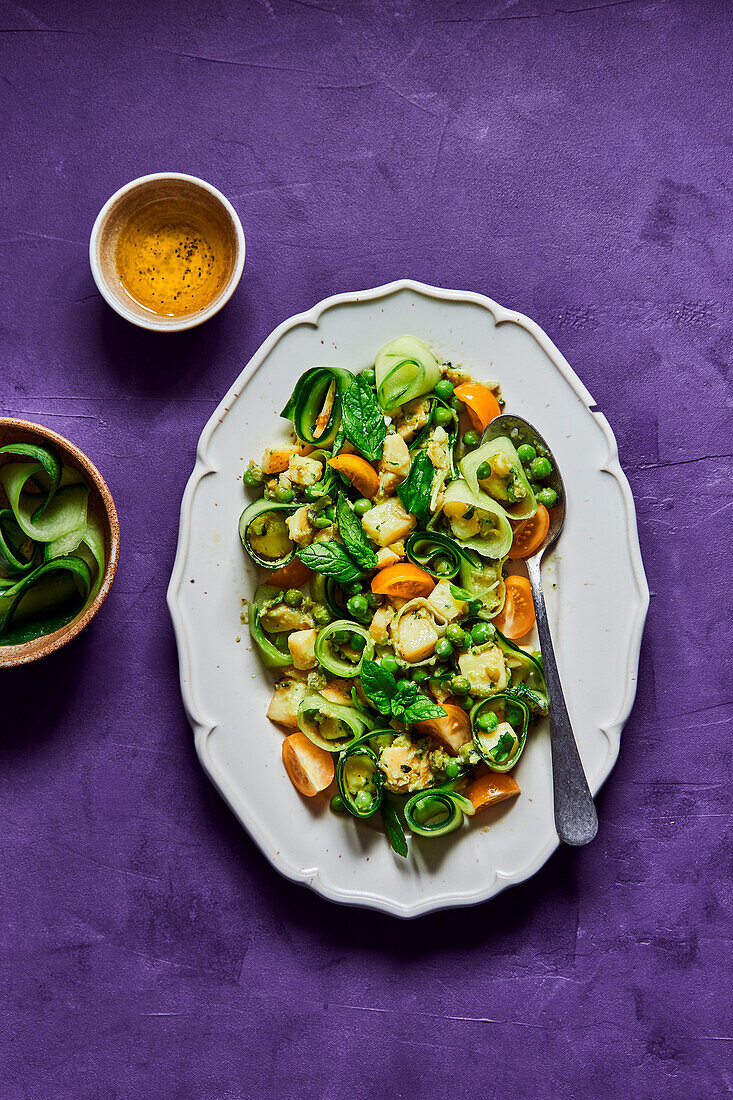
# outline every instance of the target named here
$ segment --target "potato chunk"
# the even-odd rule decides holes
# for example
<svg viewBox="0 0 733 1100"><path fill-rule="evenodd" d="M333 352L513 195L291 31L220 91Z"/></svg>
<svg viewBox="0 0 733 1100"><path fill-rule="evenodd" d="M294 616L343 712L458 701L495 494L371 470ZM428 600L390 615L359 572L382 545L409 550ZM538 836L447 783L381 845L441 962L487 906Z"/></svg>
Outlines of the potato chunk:
<svg viewBox="0 0 733 1100"><path fill-rule="evenodd" d="M451 581L443 580L437 584L427 599L436 612L449 622L456 621L465 615L468 606L466 601L456 599L450 591Z"/></svg>
<svg viewBox="0 0 733 1100"><path fill-rule="evenodd" d="M498 646L493 646L479 651L473 650L459 656L458 661L461 674L469 680L471 694L483 697L491 695L503 690L508 686L509 676L502 653Z"/></svg>
<svg viewBox="0 0 733 1100"><path fill-rule="evenodd" d="M373 507L362 519L362 524L368 536L382 548L408 536L414 528L416 524L414 517L407 513L399 500L395 498L387 500Z"/></svg>
<svg viewBox="0 0 733 1100"><path fill-rule="evenodd" d="M291 483L305 487L315 484L321 477L323 468L322 463L315 459L305 456L296 454L290 459L287 471L287 475Z"/></svg>
<svg viewBox="0 0 733 1100"><path fill-rule="evenodd" d="M267 711L267 717L273 721L290 728L298 729L297 717L298 709L306 691L306 685L301 681L288 678L280 680L277 684Z"/></svg>
<svg viewBox="0 0 733 1100"><path fill-rule="evenodd" d="M308 517L308 509L305 505L296 510L294 514L286 519L286 523L290 538L294 542L301 546L310 544L314 538L316 530L311 524Z"/></svg>
<svg viewBox="0 0 733 1100"><path fill-rule="evenodd" d="M299 448L295 446L286 445L275 448L269 448L265 450L262 463L262 470L264 474L269 475L282 473L287 469L292 456L296 454Z"/></svg>
<svg viewBox="0 0 733 1100"><path fill-rule="evenodd" d="M439 637L434 620L426 610L415 609L407 612L400 618L397 633L396 647L404 660L413 663L424 659L432 655Z"/></svg>
<svg viewBox="0 0 733 1100"><path fill-rule="evenodd" d="M395 433L388 436L384 444L382 456L379 464L380 482L380 488L384 494L391 494L406 477L410 469L410 459L409 450L405 441L401 435Z"/></svg>
<svg viewBox="0 0 733 1100"><path fill-rule="evenodd" d="M313 620L310 614L299 608L292 608L282 602L263 611L260 621L263 628L268 632L275 633L289 631L299 631L313 626Z"/></svg>
<svg viewBox="0 0 733 1100"><path fill-rule="evenodd" d="M314 668L317 663L315 655L315 642L319 632L314 628L295 631L288 636L288 646L296 669L305 670Z"/></svg>

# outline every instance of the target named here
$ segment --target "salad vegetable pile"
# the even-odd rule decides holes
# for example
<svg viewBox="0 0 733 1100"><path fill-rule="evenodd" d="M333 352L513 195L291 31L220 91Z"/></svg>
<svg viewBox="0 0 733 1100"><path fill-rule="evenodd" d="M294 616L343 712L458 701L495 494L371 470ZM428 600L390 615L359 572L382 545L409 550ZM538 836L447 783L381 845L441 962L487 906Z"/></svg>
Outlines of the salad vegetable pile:
<svg viewBox="0 0 733 1100"><path fill-rule="evenodd" d="M292 731L283 741L283 763L295 787L306 796L331 793L331 809L365 819L378 814L394 851L406 856L405 824L413 835L432 837L449 833L477 811L520 793L511 772L522 755L532 721L547 713L547 696L540 654L517 644L535 625L532 597L526 576L507 572L506 564L530 556L545 540L556 493L544 483L553 471L548 457L503 435L483 444L480 436L504 406L498 383L477 383L460 367L441 362L419 338L404 335L381 348L371 369L354 374L343 368L315 367L303 373L281 415L294 425L290 442L267 449L261 463L250 462L243 480L255 498L238 521L242 545L256 565L267 571L248 606L248 628L264 664L279 674L267 716Z"/></svg>

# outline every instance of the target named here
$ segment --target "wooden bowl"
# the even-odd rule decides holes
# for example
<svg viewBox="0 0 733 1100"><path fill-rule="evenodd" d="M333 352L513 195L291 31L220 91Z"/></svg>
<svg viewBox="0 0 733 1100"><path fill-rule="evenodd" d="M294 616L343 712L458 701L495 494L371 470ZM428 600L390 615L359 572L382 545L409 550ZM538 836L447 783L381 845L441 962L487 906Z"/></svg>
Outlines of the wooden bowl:
<svg viewBox="0 0 733 1100"><path fill-rule="evenodd" d="M119 524L114 501L107 485L96 467L87 456L65 438L45 427L15 418L0 417L0 446L20 442L25 442L43 446L51 444L57 449L64 463L80 472L90 488L88 509L99 518L105 532L106 565L101 586L92 603L77 617L60 629L22 644L11 646L0 645L0 668L14 667L40 659L59 649L80 634L100 609L108 594L115 576L119 555Z"/></svg>

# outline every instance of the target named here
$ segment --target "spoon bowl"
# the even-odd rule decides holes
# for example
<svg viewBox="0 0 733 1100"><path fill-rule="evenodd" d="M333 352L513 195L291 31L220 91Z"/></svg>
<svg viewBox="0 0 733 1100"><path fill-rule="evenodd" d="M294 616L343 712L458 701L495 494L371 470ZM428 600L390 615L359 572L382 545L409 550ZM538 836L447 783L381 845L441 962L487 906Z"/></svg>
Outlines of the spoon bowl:
<svg viewBox="0 0 733 1100"><path fill-rule="evenodd" d="M544 542L525 562L531 587L549 702L549 714L552 763L555 824L561 841L574 846L584 845L595 837L598 827L597 813L579 755L565 700L554 651L542 586L541 563L546 550L557 541L563 529L566 511L566 494L557 462L548 445L536 428L522 418L511 414L502 414L489 424L482 437L482 444L504 436L518 448L523 444L531 444L539 455L548 459L553 471L542 481L557 494L557 502L549 509L550 525Z"/></svg>

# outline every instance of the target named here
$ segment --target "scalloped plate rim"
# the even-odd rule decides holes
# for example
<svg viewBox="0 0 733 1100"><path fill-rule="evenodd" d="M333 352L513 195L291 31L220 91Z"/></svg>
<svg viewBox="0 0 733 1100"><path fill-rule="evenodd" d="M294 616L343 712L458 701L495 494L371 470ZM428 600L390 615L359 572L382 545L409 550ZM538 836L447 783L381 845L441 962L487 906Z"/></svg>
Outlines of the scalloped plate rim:
<svg viewBox="0 0 733 1100"><path fill-rule="evenodd" d="M435 287L412 279L400 279L368 290L341 293L324 298L310 309L284 320L262 343L213 412L199 438L195 464L183 494L176 555L166 597L178 651L181 694L186 714L193 730L196 751L202 768L245 829L274 868L291 881L310 888L331 902L381 911L402 918L410 918L449 908L481 904L510 886L527 880L543 866L560 844L554 829L536 858L516 872L495 871L492 881L485 881L473 892L444 893L405 905L375 892L342 889L322 878L317 867L308 870L290 865L248 815L245 808L217 771L208 753L208 739L218 723L203 716L195 702L191 681L191 652L178 599L188 557L193 496L202 479L217 471L207 463L209 441L236 399L285 333L303 324L317 327L323 314L334 307L389 297L406 290L437 301L470 302L490 311L497 325L510 321L529 332L580 399L605 436L609 454L600 470L607 472L618 482L624 502L629 559L638 591L638 603L628 651L625 694L619 713L601 728L607 738L608 753L600 772L589 781L594 797L610 774L618 758L621 732L634 704L641 642L649 604L649 591L640 551L635 508L630 485L620 465L617 442L607 419L596 407L594 399L565 358L538 324L523 314L507 309L481 293Z"/></svg>

